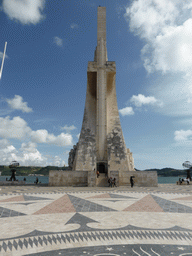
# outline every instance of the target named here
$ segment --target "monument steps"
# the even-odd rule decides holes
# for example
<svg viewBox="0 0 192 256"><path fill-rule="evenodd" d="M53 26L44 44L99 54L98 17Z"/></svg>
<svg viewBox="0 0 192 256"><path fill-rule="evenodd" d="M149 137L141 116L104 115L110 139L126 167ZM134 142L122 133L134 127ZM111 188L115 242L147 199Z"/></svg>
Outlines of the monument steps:
<svg viewBox="0 0 192 256"><path fill-rule="evenodd" d="M105 177L105 173L100 173L99 177L97 178L96 179L96 186L99 187L107 187L108 185L108 179L109 178Z"/></svg>

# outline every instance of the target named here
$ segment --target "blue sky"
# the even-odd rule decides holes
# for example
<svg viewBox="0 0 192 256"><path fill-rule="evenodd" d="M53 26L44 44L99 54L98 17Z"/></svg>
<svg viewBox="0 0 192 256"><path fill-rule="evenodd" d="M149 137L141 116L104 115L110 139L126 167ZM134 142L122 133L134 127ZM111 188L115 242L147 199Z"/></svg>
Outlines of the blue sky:
<svg viewBox="0 0 192 256"><path fill-rule="evenodd" d="M107 18L107 48L109 61L115 61L117 70L116 79L117 98L121 122L126 145L133 153L136 168L142 170L150 168L162 168L167 167L182 168L182 163L187 160L192 161L192 12L192 5L191 0L182 1L176 0L121 0L117 1L113 0L74 0L70 1L36 0L1 0L0 5L0 61L2 60L4 45L7 41L7 50L0 85L0 164L8 164L13 160L19 161L21 165L67 165L69 151L78 140L83 118L87 79L87 67L88 61L93 61L97 38L97 9L99 5L106 6Z"/></svg>

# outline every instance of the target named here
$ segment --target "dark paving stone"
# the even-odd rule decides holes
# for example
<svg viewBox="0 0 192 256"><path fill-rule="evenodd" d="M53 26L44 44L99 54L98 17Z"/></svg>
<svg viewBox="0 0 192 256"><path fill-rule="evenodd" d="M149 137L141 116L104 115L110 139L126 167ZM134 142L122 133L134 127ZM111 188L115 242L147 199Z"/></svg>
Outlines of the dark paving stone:
<svg viewBox="0 0 192 256"><path fill-rule="evenodd" d="M34 204L34 202L29 202L31 203L16 203L14 204L19 204L27 206L27 205Z"/></svg>
<svg viewBox="0 0 192 256"><path fill-rule="evenodd" d="M125 196L120 194L115 194L109 193L110 197L112 198L125 199L137 199L134 197Z"/></svg>
<svg viewBox="0 0 192 256"><path fill-rule="evenodd" d="M65 225L70 224L79 224L80 226L80 228L76 229L80 232L81 231L83 231L94 230L86 225L89 223L98 223L98 222L92 219L82 215L83 214L75 213L73 216Z"/></svg>
<svg viewBox="0 0 192 256"><path fill-rule="evenodd" d="M12 210L2 207L0 207L0 218L6 217L10 217L23 216L27 214L22 213Z"/></svg>
<svg viewBox="0 0 192 256"><path fill-rule="evenodd" d="M53 251L30 254L32 256L55 256L59 255L72 256L82 256L86 255L95 256L97 255L102 256L124 256L125 254L130 256L143 255L141 256L150 255L154 255L167 256L172 255L176 256L183 255L192 255L192 246L187 246L165 245L158 245L150 244L146 245L138 244L130 245L132 244L126 245L120 245L98 246L91 247L73 248L61 250L57 250Z"/></svg>
<svg viewBox="0 0 192 256"><path fill-rule="evenodd" d="M153 198L159 205L163 210L165 212L187 213L192 213L192 208L181 204L178 204L178 203L167 200L154 195L151 195Z"/></svg>
<svg viewBox="0 0 192 256"><path fill-rule="evenodd" d="M21 249L23 249L23 243L19 238L18 244Z"/></svg>
<svg viewBox="0 0 192 256"><path fill-rule="evenodd" d="M106 211L117 211L108 207L103 206L84 199L82 199L78 197L73 196L69 194L68 195L70 200L74 207L75 207L77 213L78 212L85 212L89 211L89 212Z"/></svg>
<svg viewBox="0 0 192 256"><path fill-rule="evenodd" d="M8 244L8 248L12 251L13 244L12 246L12 244L9 240Z"/></svg>
<svg viewBox="0 0 192 256"><path fill-rule="evenodd" d="M40 197L37 197L25 195L23 195L25 201L29 201L42 200L54 200L52 199Z"/></svg>
<svg viewBox="0 0 192 256"><path fill-rule="evenodd" d="M28 247L28 242L25 238L24 240L24 244L27 249Z"/></svg>
<svg viewBox="0 0 192 256"><path fill-rule="evenodd" d="M14 240L13 243L14 248L17 250L18 246L17 242Z"/></svg>
<svg viewBox="0 0 192 256"><path fill-rule="evenodd" d="M7 251L7 245L4 241L2 247L5 252Z"/></svg>

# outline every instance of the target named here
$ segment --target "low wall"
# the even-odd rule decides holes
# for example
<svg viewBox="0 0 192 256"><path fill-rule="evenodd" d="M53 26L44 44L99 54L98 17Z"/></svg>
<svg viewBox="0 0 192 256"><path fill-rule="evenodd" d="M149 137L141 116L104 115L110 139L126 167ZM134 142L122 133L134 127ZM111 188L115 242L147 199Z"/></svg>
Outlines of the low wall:
<svg viewBox="0 0 192 256"><path fill-rule="evenodd" d="M25 181L0 181L0 186L11 186L16 185L14 186L25 185L26 184Z"/></svg>
<svg viewBox="0 0 192 256"><path fill-rule="evenodd" d="M119 175L119 186L123 186L130 185L130 176L134 176L135 178L133 179L136 186L153 187L157 187L158 185L157 172L155 171L134 171L130 172L120 172Z"/></svg>
<svg viewBox="0 0 192 256"><path fill-rule="evenodd" d="M95 187L96 185L96 175L95 170L92 170L88 171L88 186L91 187Z"/></svg>
<svg viewBox="0 0 192 256"><path fill-rule="evenodd" d="M55 170L51 170L50 172L49 170L49 186L87 186L88 184L88 171L64 171L58 170L60 171Z"/></svg>
<svg viewBox="0 0 192 256"><path fill-rule="evenodd" d="M49 186L87 186L92 187L96 186L96 175L94 171L63 171L51 170L49 173ZM136 171L128 172L110 171L109 176L113 178L115 177L117 186L130 186L130 176L135 176L134 181L136 186L153 187L158 187L157 172L155 171Z"/></svg>

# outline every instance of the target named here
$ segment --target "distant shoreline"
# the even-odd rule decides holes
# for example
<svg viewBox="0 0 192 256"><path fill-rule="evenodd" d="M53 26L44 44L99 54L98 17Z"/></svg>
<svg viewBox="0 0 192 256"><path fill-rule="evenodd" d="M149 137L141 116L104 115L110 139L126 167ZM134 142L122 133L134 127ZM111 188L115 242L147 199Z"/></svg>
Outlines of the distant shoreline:
<svg viewBox="0 0 192 256"><path fill-rule="evenodd" d="M27 166L20 166L16 168L16 176L30 176L49 176L49 171L52 170L56 170L67 171L71 170L68 166L64 167L52 166L41 167ZM154 169L139 170L135 168L136 171L157 171L158 178L159 177L183 177L187 176L187 169L176 169L168 167L160 169L152 168ZM0 168L1 176L11 176L11 172L9 166L6 166L0 165ZM192 169L191 171L191 177L192 175Z"/></svg>

